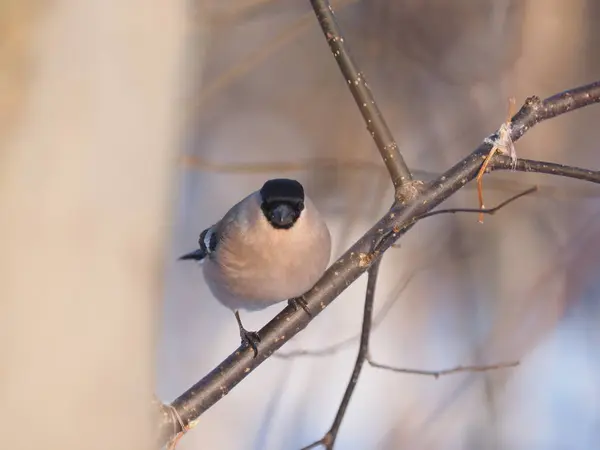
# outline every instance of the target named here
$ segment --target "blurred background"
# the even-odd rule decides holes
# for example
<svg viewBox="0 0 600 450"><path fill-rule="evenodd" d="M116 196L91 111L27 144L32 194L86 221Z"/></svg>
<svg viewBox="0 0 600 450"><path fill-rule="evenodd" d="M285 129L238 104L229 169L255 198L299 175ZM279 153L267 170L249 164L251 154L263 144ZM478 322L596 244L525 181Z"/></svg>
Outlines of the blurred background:
<svg viewBox="0 0 600 450"><path fill-rule="evenodd" d="M391 204L392 190L385 170L307 1L244 0L79 2L75 0L0 0L0 233L3 250L0 254L0 434L7 449L148 449L154 422L148 402L153 392L168 403L209 372L238 346L238 330L230 312L212 299L197 265L176 262L178 256L196 247L199 233L220 218L232 204L273 177L299 178L329 224L334 241L332 261L378 220ZM520 360L519 368L434 378L393 373L365 366L338 437L336 449L496 450L596 449L600 438L600 276L600 187L571 180L509 172L488 174L483 180L487 207L537 183L539 190L479 224L475 215L440 216L419 222L383 259L376 299L376 322L371 349L375 361L400 367L428 370ZM546 96L599 79L600 4L593 0L404 0L332 1L347 42L417 179L431 180L470 152L506 119L508 97ZM352 370L358 344L366 277L360 279L279 352L307 351L308 357L272 357L205 414L179 444L177 449L262 450L297 449L321 437L330 426ZM591 106L537 126L516 144L519 156L597 169L600 109ZM444 205L477 208L477 192L470 184ZM259 329L283 307L242 315L248 329Z"/></svg>
<svg viewBox="0 0 600 450"><path fill-rule="evenodd" d="M110 450L145 450L152 448L156 419L151 401L155 389L156 349L162 299L165 245L170 234L174 171L180 149L179 114L189 18L184 1L121 0L117 2L83 2L76 0L0 0L0 323L0 447L13 449Z"/></svg>
<svg viewBox="0 0 600 450"><path fill-rule="evenodd" d="M372 336L372 354L377 361L401 367L429 369L520 360L519 368L434 378L397 374L365 367L338 437L338 449L524 449L593 449L600 438L600 357L595 349L600 342L599 268L600 264L600 187L579 182L521 173L495 173L484 177L486 205L490 206L536 183L540 192L521 200L479 225L474 215L439 216L419 223L383 260L376 300L377 311L394 302ZM195 248L199 232L219 219L232 204L270 178L282 176L300 179L331 227L334 243L332 261L384 214L393 196L387 174L307 1L236 0L205 2L199 10L205 42L202 78L186 98L189 115L179 174L171 245L167 256L161 346L158 369L160 398L171 401L212 369L239 344L236 325L230 312L213 300L197 266L175 262L179 255ZM506 119L508 97L515 96L519 106L529 95L545 96L598 79L599 2L588 0L389 1L333 1L347 44L362 69L410 167L418 178L429 180L469 153ZM180 441L180 449L297 449L319 438L329 428L350 375L359 343L356 339L333 354L285 359L272 358L199 419L198 426ZM598 149L600 109L591 107L539 125L516 144L519 156L593 168L599 165ZM323 349L359 334L366 277L361 278L280 352ZM242 314L247 328L258 329L282 308L277 306L263 312ZM477 207L476 190L469 185L447 203L454 206Z"/></svg>

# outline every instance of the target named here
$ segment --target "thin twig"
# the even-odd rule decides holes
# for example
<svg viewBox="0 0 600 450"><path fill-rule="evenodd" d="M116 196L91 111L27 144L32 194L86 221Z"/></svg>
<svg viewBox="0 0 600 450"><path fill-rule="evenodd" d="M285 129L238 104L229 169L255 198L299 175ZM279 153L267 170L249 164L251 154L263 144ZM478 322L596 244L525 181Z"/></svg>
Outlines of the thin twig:
<svg viewBox="0 0 600 450"><path fill-rule="evenodd" d="M364 160L358 160L319 157L290 161L274 161L222 162L214 161L195 155L184 155L179 159L182 167L205 172L209 172L233 174L261 174L309 171L359 171L369 176L381 176L385 168L375 162ZM560 186L538 183L539 190L538 195L545 198L596 198L600 197L600 191L586 187ZM487 183L486 190L520 191L525 184L518 180L498 179L490 179ZM426 181L438 178L441 174L413 167L411 171L414 177ZM464 189L477 189L476 185L467 184Z"/></svg>
<svg viewBox="0 0 600 450"><path fill-rule="evenodd" d="M398 373L421 375L431 376L437 379L441 376L459 373L470 372L484 372L488 371L515 367L519 365L519 361L508 362L489 365L459 366L449 369L436 371L432 371L394 367L386 364L383 364L373 361L370 355L367 355L367 361L372 367L387 370Z"/></svg>
<svg viewBox="0 0 600 450"><path fill-rule="evenodd" d="M358 353L353 371L334 420L328 432L319 440L302 449L306 450L321 446L328 450L332 450L346 411L359 378L360 374L368 353L372 321L374 300L377 282L377 278L381 260L380 258L369 267L364 307L361 335Z"/></svg>
<svg viewBox="0 0 600 450"><path fill-rule="evenodd" d="M187 107L190 124L197 117L202 108L227 88L244 77L263 63L300 37L309 29L313 19L312 13L307 13L287 25L284 30L271 38L256 50L240 60L232 67L224 71L213 80L206 83L199 95L191 98L191 104ZM213 21L212 26L222 29L226 24L221 21L233 20L239 12L249 12L262 2L257 2L256 6L249 4L242 7L236 7L239 11L231 11L222 15L214 16L209 20ZM341 0L336 2L336 7L345 7L357 0Z"/></svg>
<svg viewBox="0 0 600 450"><path fill-rule="evenodd" d="M459 213L472 213L485 214L492 215L504 207L522 197L530 194L537 191L537 185L526 190L511 197L492 208L484 208L480 209L476 208L459 208L441 209L426 213L416 217L415 220L421 220L421 219L437 215L450 213L454 214Z"/></svg>
<svg viewBox="0 0 600 450"><path fill-rule="evenodd" d="M531 172L554 175L596 183L600 183L600 172L593 170L549 162L523 159L518 159L515 166L509 157L496 155L489 166L490 170L513 170L527 172Z"/></svg>
<svg viewBox="0 0 600 450"><path fill-rule="evenodd" d="M400 187L412 181L412 175L401 154L389 128L376 103L364 75L353 60L344 42L344 38L338 25L332 8L328 0L311 0L311 4L331 50L364 119L368 130L373 138L390 175L393 184L398 192Z"/></svg>

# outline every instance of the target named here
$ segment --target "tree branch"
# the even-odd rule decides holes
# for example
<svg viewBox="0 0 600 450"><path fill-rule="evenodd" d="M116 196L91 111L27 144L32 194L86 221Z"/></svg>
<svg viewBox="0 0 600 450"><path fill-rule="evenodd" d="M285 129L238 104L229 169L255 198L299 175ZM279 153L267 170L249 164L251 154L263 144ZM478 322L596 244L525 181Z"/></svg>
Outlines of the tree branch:
<svg viewBox="0 0 600 450"><path fill-rule="evenodd" d="M532 127L537 124L545 120L585 106L600 102L600 80L590 84L561 92L550 97L544 100L540 100L537 96L528 97L523 106L512 119L511 124L511 140L516 141Z"/></svg>
<svg viewBox="0 0 600 450"><path fill-rule="evenodd" d="M518 366L519 361L489 365L467 366L458 366L450 369L434 371L430 371L414 369L399 368L373 361L370 355L370 338L373 322L374 301L378 274L381 261L381 256L369 268L359 348L354 368L339 406L334 420L329 430L324 434L322 438L303 448L300 450L308 450L322 446L327 450L333 450L337 436L350 401L356 386L365 361L373 367L400 373L432 376L436 378L445 375L468 372L481 372ZM496 210L531 191L525 193L508 200L501 206L494 208ZM492 210L486 211L493 215Z"/></svg>
<svg viewBox="0 0 600 450"><path fill-rule="evenodd" d="M328 43L330 48L360 111L366 123L367 128L373 138L390 175L393 184L396 189L397 195L403 195L400 188L412 181L412 176L409 169L404 160L385 120L381 114L364 75L353 60L344 42L344 38L338 25L332 8L328 0L311 0L311 4Z"/></svg>
<svg viewBox="0 0 600 450"><path fill-rule="evenodd" d="M192 427L199 416L218 401L284 344L299 332L374 263L395 242L415 224L419 217L432 210L473 179L491 148L489 144L484 143L426 187L418 196L408 203L397 200L388 213L378 221L329 268L313 288L303 296L313 316L288 306L258 332L261 339L258 355L255 359L251 349L241 346L206 376L170 404L181 419L186 428ZM600 100L600 82L561 93L542 101L532 96L513 118L511 124L513 141L517 141L524 133L542 121L576 109L596 103ZM568 177L600 183L600 172L540 161L518 160L516 171L536 172ZM161 425L162 442L166 442L173 436L173 432L181 432L181 426L169 417L173 415L165 415ZM489 165L493 170L509 169L511 165L510 158L495 155Z"/></svg>
<svg viewBox="0 0 600 450"><path fill-rule="evenodd" d="M372 359L370 355L367 355L367 362L373 367L399 373L431 376L437 379L441 376L459 373L472 372L485 372L493 370L516 367L521 363L519 361L515 361L490 365L464 366L459 366L449 369L434 371L415 369L400 368L389 365L376 362Z"/></svg>
<svg viewBox="0 0 600 450"><path fill-rule="evenodd" d="M378 274L381 258L380 258L372 264L368 272L368 278L365 299L362 325L359 349L351 377L345 391L335 418L328 432L319 440L302 449L307 450L320 446L324 446L327 450L333 449L334 444L346 411L359 378L363 366L368 357L369 345L373 313L373 308Z"/></svg>
<svg viewBox="0 0 600 450"><path fill-rule="evenodd" d="M443 375L468 372L482 372L504 368L515 367L519 362L502 363L491 365L467 366L458 366L450 369L434 371L401 368L375 362L370 355L370 337L374 324L373 318L374 302L374 297L376 286L377 276L381 261L381 257L373 263L368 272L368 279L358 354L352 374L332 425L322 438L301 449L306 450L322 446L327 450L333 450L336 439L352 395L357 383L365 361L373 367L400 373L434 376L436 379ZM538 188L533 187L506 200L494 208L475 210L465 209L461 210L453 209L440 210L421 215L419 219L442 213L472 212L492 214L521 197L533 192Z"/></svg>
<svg viewBox="0 0 600 450"><path fill-rule="evenodd" d="M484 208L480 209L476 208L459 208L441 209L422 214L415 219L419 220L437 215L452 213L450 214L463 213L474 213L492 215L501 209L520 198L537 191L537 185L508 198L493 208Z"/></svg>
<svg viewBox="0 0 600 450"><path fill-rule="evenodd" d="M300 349L287 352L278 352L273 355L273 358L287 360L302 357L321 357L330 356L341 350L345 347L360 339L360 334L347 338L337 343L324 347L313 350ZM422 215L417 218L419 220L429 217L441 214L456 213L481 213L491 215L513 202L522 197L537 191L537 185L510 197L495 207L486 209L464 208L440 209ZM385 303L381 309L372 319L371 331L373 331L381 324L396 301L418 271L425 269L421 268L410 275L402 285L401 289L397 292L389 299ZM448 370L426 372L429 373L445 374ZM416 370L408 369L401 369L413 374ZM371 362L368 357L367 361Z"/></svg>
<svg viewBox="0 0 600 450"><path fill-rule="evenodd" d="M533 172L552 175L556 175L596 183L600 183L600 172L578 167L570 166L549 162L524 159L518 159L515 169L510 158L506 156L497 155L491 162L488 168L491 170L513 170L525 172Z"/></svg>

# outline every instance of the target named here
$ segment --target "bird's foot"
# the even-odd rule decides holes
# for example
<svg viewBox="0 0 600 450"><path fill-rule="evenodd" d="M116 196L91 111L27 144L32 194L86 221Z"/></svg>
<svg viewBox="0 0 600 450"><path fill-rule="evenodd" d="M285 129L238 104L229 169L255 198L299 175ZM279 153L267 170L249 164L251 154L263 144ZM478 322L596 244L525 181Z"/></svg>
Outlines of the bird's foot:
<svg viewBox="0 0 600 450"><path fill-rule="evenodd" d="M300 308L302 308L306 313L308 315L311 317L313 316L310 310L306 301L302 295L301 297L293 298L288 300L288 304L293 307L296 311Z"/></svg>
<svg viewBox="0 0 600 450"><path fill-rule="evenodd" d="M242 345L246 345L253 349L255 359L258 355L258 345L261 340L259 335L255 332L248 331L242 328L240 330L240 334Z"/></svg>
<svg viewBox="0 0 600 450"><path fill-rule="evenodd" d="M260 337L258 333L249 331L244 328L239 315L239 311L234 311L240 334L242 345L246 345L250 347L254 352L254 358L258 357L258 345L260 342Z"/></svg>

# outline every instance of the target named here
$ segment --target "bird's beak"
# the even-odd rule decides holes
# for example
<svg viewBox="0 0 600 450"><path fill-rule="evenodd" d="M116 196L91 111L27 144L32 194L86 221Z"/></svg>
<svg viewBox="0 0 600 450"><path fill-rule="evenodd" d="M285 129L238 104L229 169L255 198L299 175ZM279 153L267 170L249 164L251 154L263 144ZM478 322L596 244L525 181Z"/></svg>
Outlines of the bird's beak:
<svg viewBox="0 0 600 450"><path fill-rule="evenodd" d="M286 204L279 204L272 212L272 218L273 222L283 227L287 227L294 223L295 218L294 215L294 211L292 207Z"/></svg>
<svg viewBox="0 0 600 450"><path fill-rule="evenodd" d="M198 249L190 253L188 253L178 258L178 260L194 260L199 261L203 260L206 256L206 252L202 249Z"/></svg>

